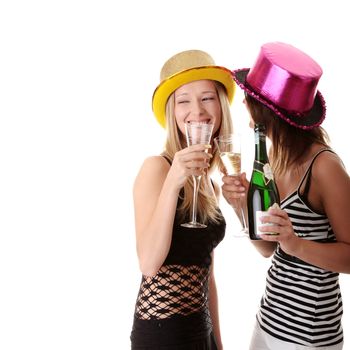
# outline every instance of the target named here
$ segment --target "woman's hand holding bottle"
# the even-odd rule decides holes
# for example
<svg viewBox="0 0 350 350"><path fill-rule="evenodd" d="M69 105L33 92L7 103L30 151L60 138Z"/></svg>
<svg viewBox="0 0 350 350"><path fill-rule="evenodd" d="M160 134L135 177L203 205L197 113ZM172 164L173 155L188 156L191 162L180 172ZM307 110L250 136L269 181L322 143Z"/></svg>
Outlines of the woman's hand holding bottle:
<svg viewBox="0 0 350 350"><path fill-rule="evenodd" d="M263 240L268 241L279 242L280 245L283 251L288 254L295 256L299 254L297 252L300 247L301 240L294 232L292 224L288 215L286 211L282 209L276 204L275 204L267 210L267 215L260 218L262 224L257 227L260 232L260 236ZM269 234L271 231L275 233L274 235ZM263 224L269 224L265 226ZM263 234L266 232L268 234Z"/></svg>

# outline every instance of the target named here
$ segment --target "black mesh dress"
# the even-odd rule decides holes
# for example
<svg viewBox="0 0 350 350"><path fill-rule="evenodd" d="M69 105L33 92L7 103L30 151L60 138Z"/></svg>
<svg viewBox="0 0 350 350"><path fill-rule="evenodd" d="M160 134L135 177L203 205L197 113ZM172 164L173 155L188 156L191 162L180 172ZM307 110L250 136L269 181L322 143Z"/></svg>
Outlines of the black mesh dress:
<svg viewBox="0 0 350 350"><path fill-rule="evenodd" d="M158 349L187 350L217 350L212 333L212 323L208 306L208 283L212 251L224 237L226 224L222 215L219 224L209 223L207 228L201 229L183 228L177 214L174 221L172 241L169 254L158 272L154 277L142 277L140 288L136 303L133 327L131 335L132 350L154 350ZM177 201L180 206L181 200Z"/></svg>

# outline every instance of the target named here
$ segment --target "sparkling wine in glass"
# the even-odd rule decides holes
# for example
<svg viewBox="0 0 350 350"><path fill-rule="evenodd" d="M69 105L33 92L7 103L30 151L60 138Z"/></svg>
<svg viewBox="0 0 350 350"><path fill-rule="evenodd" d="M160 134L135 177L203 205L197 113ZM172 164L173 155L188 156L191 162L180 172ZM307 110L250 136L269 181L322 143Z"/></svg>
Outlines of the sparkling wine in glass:
<svg viewBox="0 0 350 350"><path fill-rule="evenodd" d="M241 172L241 143L240 136L237 134L220 135L214 139L215 144L218 149L222 163L224 174L230 176L240 176ZM241 224L241 230L233 235L236 237L248 237L248 228L246 222L245 208L241 198L239 198L233 206L235 210L239 220Z"/></svg>
<svg viewBox="0 0 350 350"><path fill-rule="evenodd" d="M186 122L185 126L187 145L205 144L206 145L210 144L210 141L214 125L202 122ZM197 176L192 174L193 182L193 198L190 222L184 223L180 225L188 228L204 228L208 226L197 221L197 211L198 195L199 187L202 175Z"/></svg>

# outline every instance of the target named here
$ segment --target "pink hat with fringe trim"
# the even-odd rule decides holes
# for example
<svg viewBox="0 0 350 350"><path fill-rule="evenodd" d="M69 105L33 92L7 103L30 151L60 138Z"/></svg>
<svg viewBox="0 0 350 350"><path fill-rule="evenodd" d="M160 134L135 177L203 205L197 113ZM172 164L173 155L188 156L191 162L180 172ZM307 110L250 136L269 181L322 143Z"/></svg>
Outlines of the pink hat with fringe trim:
<svg viewBox="0 0 350 350"><path fill-rule="evenodd" d="M233 77L237 84L248 94L270 109L288 123L296 127L307 130L319 126L325 118L326 110L325 102L323 97L317 89L317 85L322 74L322 68L309 56L300 50L291 45L279 42L271 42L263 45L256 61L251 69L239 69L233 71Z"/></svg>

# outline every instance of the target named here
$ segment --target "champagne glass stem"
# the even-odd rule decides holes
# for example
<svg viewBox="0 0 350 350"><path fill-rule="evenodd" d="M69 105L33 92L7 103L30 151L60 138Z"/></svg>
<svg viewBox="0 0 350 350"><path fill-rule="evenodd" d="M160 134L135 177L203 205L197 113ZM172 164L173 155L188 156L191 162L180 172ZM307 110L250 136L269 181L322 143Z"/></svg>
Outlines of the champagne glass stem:
<svg viewBox="0 0 350 350"><path fill-rule="evenodd" d="M193 198L192 211L192 215L191 222L193 223L197 223L197 209L198 195L199 187L201 179L201 176L194 176L194 175L192 176L193 180Z"/></svg>
<svg viewBox="0 0 350 350"><path fill-rule="evenodd" d="M241 224L241 229L240 233L235 236L240 237L247 237L248 233L248 229L246 215L245 204L243 198L238 198L238 200L236 202L236 208L235 210L239 220ZM235 176L240 176L238 175L232 175Z"/></svg>
<svg viewBox="0 0 350 350"><path fill-rule="evenodd" d="M244 205L242 199L243 198L239 198L238 204L241 218L240 219L242 226L242 230L246 230L247 228L247 223L245 214Z"/></svg>

